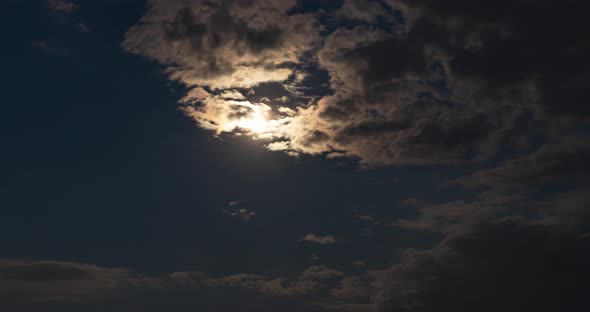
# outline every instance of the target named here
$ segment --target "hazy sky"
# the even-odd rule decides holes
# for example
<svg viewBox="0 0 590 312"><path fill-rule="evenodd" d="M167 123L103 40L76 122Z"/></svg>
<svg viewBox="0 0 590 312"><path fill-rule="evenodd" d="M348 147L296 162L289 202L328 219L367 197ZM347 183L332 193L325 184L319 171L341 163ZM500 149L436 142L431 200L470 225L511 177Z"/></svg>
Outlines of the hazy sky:
<svg viewBox="0 0 590 312"><path fill-rule="evenodd" d="M590 70L587 16L590 4L583 1L464 0L9 0L2 2L3 39L2 94L0 124L0 309L8 311L106 311L123 312L140 311L431 312L590 311L586 291L590 278Z"/></svg>

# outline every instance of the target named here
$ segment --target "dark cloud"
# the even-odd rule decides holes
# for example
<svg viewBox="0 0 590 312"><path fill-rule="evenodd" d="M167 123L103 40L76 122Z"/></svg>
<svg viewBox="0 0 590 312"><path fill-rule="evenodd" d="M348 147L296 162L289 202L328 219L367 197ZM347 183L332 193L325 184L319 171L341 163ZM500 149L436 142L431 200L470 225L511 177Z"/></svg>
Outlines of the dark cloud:
<svg viewBox="0 0 590 312"><path fill-rule="evenodd" d="M385 280L378 282L386 285L387 291L377 297L380 305L379 311L529 311L584 310L588 308L588 302L585 297L584 285L590 281L590 270L586 264L590 256L589 241L573 233L563 232L546 225L530 224L519 219L502 219L496 221L480 224L476 227L450 235L436 247L430 250L407 253L400 264L394 266L383 275Z"/></svg>
<svg viewBox="0 0 590 312"><path fill-rule="evenodd" d="M351 156L360 157L365 164L372 165L461 161L472 152L482 152L505 131L513 127L513 120L501 120L502 116L492 110L493 106L481 105L476 109L475 102L457 101L439 83L449 78L442 52L437 54L428 38L421 38L422 29L416 30L416 26L406 35L385 32L364 27L337 30L327 38L324 47L319 52L319 65L329 71L332 77L332 86L336 91L336 95L326 97L319 102L321 109L319 116L335 134L335 149L347 151Z"/></svg>
<svg viewBox="0 0 590 312"><path fill-rule="evenodd" d="M397 121L391 120L389 121L367 121L356 125L352 125L342 129L339 133L341 140L346 140L346 138L355 137L363 137L378 136L388 132L395 132L409 128L413 125L411 120L403 120Z"/></svg>
<svg viewBox="0 0 590 312"><path fill-rule="evenodd" d="M580 136L567 138L551 144L547 144L531 155L506 162L500 166L495 168L480 171L472 175L460 179L459 181L462 185L470 187L492 187L510 189L519 189L522 191L528 188L541 185L565 183L570 182L576 179L589 182L587 178L590 167L587 160L590 156L590 146L586 143L586 139Z"/></svg>
<svg viewBox="0 0 590 312"><path fill-rule="evenodd" d="M369 289L366 284L361 281L361 278L354 276L350 277L346 277L339 282L338 286L331 290L331 294L333 297L340 298L348 300L354 300L367 299L369 295Z"/></svg>
<svg viewBox="0 0 590 312"><path fill-rule="evenodd" d="M552 90L542 86L544 79L553 79L559 74L552 70L558 62L549 53L559 54L565 49L566 43L579 45L579 49L585 49L584 44L570 38L571 33L578 33L584 27L563 26L553 27L564 17L556 18L552 23L544 22L550 14L542 14L550 8L543 3L533 10L540 10L536 18L531 18L527 9L532 4L524 2L508 3L504 6L495 2L487 2L480 7L458 1L448 4L426 1L420 2L387 1L394 7L404 12L408 22L397 26L398 33L387 33L362 29L337 31L328 38L325 47L320 53L320 64L331 72L336 90L346 91L346 97L326 103L325 111L330 123L336 118L347 124L350 120L348 112L370 110L375 113L363 115L361 124L375 124L394 125L400 121L392 120L385 112L395 111L397 120L404 118L414 121L410 128L389 129L397 135L370 135L373 145L352 136L357 133L344 131L338 138L349 145L364 146L359 150L347 146L340 149L350 150L371 162L390 162L394 163L462 160L469 155L494 153L499 143L509 141L520 135L527 135L515 130L522 129L522 117L526 111L537 112L548 106L539 90ZM569 33L555 42L545 36L546 27L551 27L551 34L561 31ZM355 108L343 110L339 104L349 99L355 103ZM405 83L404 88L396 88L400 81L410 81L415 83ZM588 70L582 66L574 69L584 74ZM544 119L539 115L532 115L535 122ZM569 2L563 5L570 11L573 3ZM365 32L365 36L354 37L357 32ZM581 105L585 106L583 97L578 97ZM354 123L346 129L356 129ZM543 22L542 27L531 26ZM342 32L348 32L348 36L341 36ZM579 58L578 63L588 63ZM522 28L522 39L518 34ZM572 72L574 78L579 75Z"/></svg>
<svg viewBox="0 0 590 312"><path fill-rule="evenodd" d="M458 186L470 193L469 197L461 196L454 200L443 202L431 202L414 199L407 200L402 204L415 210L416 216L396 221L393 225L408 229L445 233L452 233L483 220L509 215L517 216L563 228L580 230L588 225L590 210L588 192L590 184L587 173L588 146L581 137L572 137L558 142L548 143L538 150L526 156L505 162L495 167L480 170L457 179L442 186L443 190Z"/></svg>
<svg viewBox="0 0 590 312"><path fill-rule="evenodd" d="M66 302L95 301L114 292L140 287L148 287L159 284L158 280L145 277L128 270L118 269L111 269L90 265L67 262L47 262L39 261L33 262L9 260L0 260L0 300L13 304L26 304L38 302L54 302L59 301Z"/></svg>
<svg viewBox="0 0 590 312"><path fill-rule="evenodd" d="M475 5L466 1L454 1L442 3L434 1L402 1L422 12L424 18L429 18L445 26L460 44L448 50L452 58L449 64L453 74L459 79L481 79L486 83L481 87L496 89L500 87L518 88L518 84L525 82L535 84L539 90L542 104L548 111L575 114L587 114L588 98L580 91L586 88L585 78L589 69L586 56L590 49L590 42L581 36L588 28L583 18L583 12L589 9L588 3L573 0L561 1L557 6L551 1L483 1Z"/></svg>
<svg viewBox="0 0 590 312"><path fill-rule="evenodd" d="M387 18L389 16L379 1L368 0L346 0L343 4L334 14L337 18L341 18L350 20L363 22L370 23L377 23L379 17Z"/></svg>
<svg viewBox="0 0 590 312"><path fill-rule="evenodd" d="M359 74L368 88L374 83L386 82L392 79L398 79L410 74L418 75L418 76L426 74L427 70L427 60L425 56L426 51L425 47L409 40L401 38L392 37L384 40L371 43L366 46L362 46L344 55L345 58L350 60L351 65L355 63L364 63L365 67L360 70Z"/></svg>
<svg viewBox="0 0 590 312"><path fill-rule="evenodd" d="M403 228L421 231L437 232L444 233L453 233L480 221L495 217L500 212L505 211L504 207L499 207L491 205L485 205L478 201L469 202L467 201L452 201L443 203L419 203L415 206L418 216L414 218L407 218L395 222L393 226L398 226Z"/></svg>

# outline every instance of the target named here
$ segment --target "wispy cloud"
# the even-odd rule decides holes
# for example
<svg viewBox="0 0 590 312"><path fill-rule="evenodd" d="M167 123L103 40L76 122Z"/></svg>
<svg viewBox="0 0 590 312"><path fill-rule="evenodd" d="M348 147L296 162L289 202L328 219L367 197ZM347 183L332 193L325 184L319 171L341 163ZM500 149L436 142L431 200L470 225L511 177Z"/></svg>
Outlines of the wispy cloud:
<svg viewBox="0 0 590 312"><path fill-rule="evenodd" d="M75 3L71 1L63 0L47 0L48 5L54 10L61 13L69 14L75 12L79 8L78 4Z"/></svg>
<svg viewBox="0 0 590 312"><path fill-rule="evenodd" d="M312 234L307 234L306 236L301 239L301 241L311 243L323 245L326 245L333 244L337 242L334 236L329 235L327 236L320 236Z"/></svg>
<svg viewBox="0 0 590 312"><path fill-rule="evenodd" d="M184 305L197 306L210 306L213 310L227 305L207 295L215 294L216 298L222 297L244 303L248 302L253 293L258 294L254 304L259 312L268 308L275 307L281 298L301 298L309 296L319 296L346 274L324 266L310 266L292 278L251 274L240 274L216 277L200 272L191 271L167 273L152 276L125 269L115 269L80 263L49 261L28 261L0 259L0 307L29 311L25 309L38 305L44 309L68 306L84 307L90 305L94 307L143 306L155 296L157 300L182 300ZM264 305L263 301L273 301L269 306ZM305 308L292 307L296 311ZM117 308L110 311L124 311Z"/></svg>

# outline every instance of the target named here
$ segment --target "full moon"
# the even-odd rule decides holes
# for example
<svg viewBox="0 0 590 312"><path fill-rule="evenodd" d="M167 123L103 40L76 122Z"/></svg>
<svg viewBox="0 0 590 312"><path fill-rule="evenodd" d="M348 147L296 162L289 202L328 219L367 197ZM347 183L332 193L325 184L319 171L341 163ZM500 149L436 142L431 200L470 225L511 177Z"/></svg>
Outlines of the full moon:
<svg viewBox="0 0 590 312"><path fill-rule="evenodd" d="M260 114L256 114L256 115L249 119L246 119L241 122L241 127L247 129L248 129L255 133L261 133L265 131L268 127L268 123L265 117Z"/></svg>
<svg viewBox="0 0 590 312"><path fill-rule="evenodd" d="M246 129L254 133L261 133L266 132L269 126L269 123L265 115L266 115L264 111L258 106L254 106L252 114L246 118L241 119L236 125L241 128Z"/></svg>

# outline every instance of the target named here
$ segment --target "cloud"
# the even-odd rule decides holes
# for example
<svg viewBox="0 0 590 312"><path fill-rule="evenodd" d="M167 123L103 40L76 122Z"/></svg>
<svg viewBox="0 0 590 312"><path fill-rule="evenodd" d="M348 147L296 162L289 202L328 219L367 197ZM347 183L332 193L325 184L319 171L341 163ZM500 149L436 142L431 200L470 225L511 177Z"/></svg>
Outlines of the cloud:
<svg viewBox="0 0 590 312"><path fill-rule="evenodd" d="M353 261L352 264L354 266L360 268L366 267L366 263L363 261Z"/></svg>
<svg viewBox="0 0 590 312"><path fill-rule="evenodd" d="M305 280L316 280L321 281L330 280L339 277L341 277L345 274L336 270L331 269L325 266L312 266L303 271L300 276L300 279Z"/></svg>
<svg viewBox="0 0 590 312"><path fill-rule="evenodd" d="M308 234L303 238L300 240L302 241L315 244L326 245L333 244L337 242L335 238L331 235L327 236L317 236L313 234Z"/></svg>
<svg viewBox="0 0 590 312"><path fill-rule="evenodd" d="M344 276L343 272L331 269L325 266L311 266L299 274L296 278L292 279L282 277L272 278L258 275L246 274L242 274L207 280L208 284L215 287L223 287L242 288L256 291L263 294L281 297L297 297L315 294L327 287L329 282L337 278Z"/></svg>
<svg viewBox="0 0 590 312"><path fill-rule="evenodd" d="M546 144L533 153L524 157L511 160L491 169L485 169L459 179L458 183L467 187L500 187L505 189L518 190L522 191L536 186L569 182L573 180L584 180L590 172L590 166L587 161L590 156L590 147L586 142L586 137L576 136L572 137L560 138L554 142Z"/></svg>
<svg viewBox="0 0 590 312"><path fill-rule="evenodd" d="M61 0L47 0L47 4L54 10L61 13L69 14L75 12L79 7L77 4L71 1Z"/></svg>
<svg viewBox="0 0 590 312"><path fill-rule="evenodd" d="M334 297L344 299L351 301L368 298L369 294L369 289L366 285L366 283L361 282L361 278L355 276L343 278L339 283L338 286L331 290L331 295Z"/></svg>
<svg viewBox="0 0 590 312"><path fill-rule="evenodd" d="M432 249L407 253L400 263L381 273L381 278L374 282L385 290L374 297L379 304L379 311L438 311L442 310L465 311L546 311L558 309L586 309L588 305L584 292L584 285L590 281L590 271L586 264L590 258L588 240L569 232L564 232L546 225L531 224L519 219L498 219L448 236L441 243Z"/></svg>
<svg viewBox="0 0 590 312"><path fill-rule="evenodd" d="M244 205L248 201L229 201L227 207L223 211L223 213L231 217L237 218L243 222L248 222L252 220L256 216L256 212L246 208Z"/></svg>
<svg viewBox="0 0 590 312"><path fill-rule="evenodd" d="M231 207L237 206L245 202L246 201L230 201L229 203L228 201L228 206Z"/></svg>
<svg viewBox="0 0 590 312"><path fill-rule="evenodd" d="M360 157L362 162L369 166L395 164L449 163L464 161L469 153L485 154L487 146L499 136L501 132L511 128L512 124L499 124L498 116L487 114L485 103L479 103L479 110L474 109L475 99L469 99L459 102L443 89L431 86L440 83L447 83L449 78L443 56L430 48L428 43L413 28L406 36L360 26L353 29L338 29L328 37L324 46L319 52L319 65L330 72L332 88L336 91L335 95L325 97L319 102L320 112L317 117L331 133L334 149L343 150L351 157Z"/></svg>
<svg viewBox="0 0 590 312"><path fill-rule="evenodd" d="M130 29L122 46L128 51L146 56L168 66L168 72L171 78L180 81L188 86L207 86L213 89L248 88L267 82L287 80L294 72L290 64L297 63L304 52L312 46L316 38L315 22L309 15L288 15L288 10L295 5L295 1L257 1L256 3L239 1L225 1L221 3L214 1L170 1L150 0L148 6L148 11L139 24Z"/></svg>
<svg viewBox="0 0 590 312"><path fill-rule="evenodd" d="M372 216L362 215L355 215L354 217L357 219L361 220L374 224L379 224L380 222L373 217Z"/></svg>
<svg viewBox="0 0 590 312"><path fill-rule="evenodd" d="M239 219L244 222L248 222L252 220L255 217L256 213L252 211L250 211L244 208L239 208L241 209L233 210L224 210L224 213L232 217L240 218Z"/></svg>
<svg viewBox="0 0 590 312"><path fill-rule="evenodd" d="M177 272L153 276L145 275L122 269L113 269L78 263L38 261L0 260L0 309L11 311L86 311L105 310L117 312L132 311L160 311L174 306L175 311L193 311L197 310L218 311L324 311L325 309L297 299L306 296L316 296L320 292L329 288L338 274L327 268L309 269L315 273L291 279L245 274L215 278L199 272Z"/></svg>
<svg viewBox="0 0 590 312"><path fill-rule="evenodd" d="M433 247L421 250L406 249L397 263L385 269L373 270L361 275L345 276L330 291L330 298L324 298L323 307L337 309L342 306L363 307L371 311L438 311L442 310L465 311L548 311L558 309L585 309L588 304L584 292L584 285L590 281L590 270L586 264L590 257L590 241L583 231L573 231L554 224L531 221L524 218L490 217L474 222L466 223L445 234L443 239Z"/></svg>
<svg viewBox="0 0 590 312"><path fill-rule="evenodd" d="M413 230L446 233L453 233L482 220L487 220L491 217L495 217L499 213L506 211L507 208L502 206L487 205L479 201L469 201L458 200L442 203L420 203L415 206L418 216L411 218L404 218L393 223L394 226ZM517 211L512 212L517 214Z"/></svg>
<svg viewBox="0 0 590 312"><path fill-rule="evenodd" d="M292 278L249 274L244 274L216 277L200 272L176 272L150 276L124 269L114 269L79 263L50 261L28 261L1 259L0 264L0 308L22 311L48 311L61 310L66 307L83 310L89 306L114 311L125 311L132 307L144 311L159 311L162 304L178 303L178 308L182 311L190 311L197 307L213 310L226 310L229 302L237 303L234 309L248 307L257 311L271 311L278 309L285 311L317 311L322 309L313 308L311 303L294 303L288 298L307 297L320 297L346 274L324 266L311 266Z"/></svg>
<svg viewBox="0 0 590 312"><path fill-rule="evenodd" d="M560 10L568 13L556 16L554 4L550 1L535 2L534 8L524 1L507 2L485 1L478 6L474 6L463 1L453 1L447 5L442 6L434 1L404 1L431 16L436 23L455 28L455 32L468 32L461 43L465 46L450 63L455 76L461 79L478 79L485 83L484 88L518 87L519 82L527 81L535 84L539 89L539 99L545 109L550 112L569 114L587 114L585 102L589 99L579 93L585 82L580 81L589 71L583 55L590 47L589 43L576 40L577 30L585 27L580 10L588 9L588 4L575 1L565 1L559 4ZM546 23L548 18L555 23Z"/></svg>
<svg viewBox="0 0 590 312"><path fill-rule="evenodd" d="M412 230L448 234L457 232L487 220L507 216L518 216L540 224L550 224L554 227L573 231L585 228L590 220L590 200L588 196L590 185L588 179L578 180L572 174L568 182L562 182L569 179L564 175L561 184L540 183L532 182L528 183L521 181L518 186L499 183L490 185L482 190L474 192L468 199L460 199L442 202L433 202L421 201L414 204L415 215L395 221L393 226Z"/></svg>
<svg viewBox="0 0 590 312"><path fill-rule="evenodd" d="M33 261L0 260L0 297L7 302L40 302L96 300L110 293L136 287L147 287L157 284L156 280L147 278L128 270L118 269L111 269L90 265L67 262Z"/></svg>
<svg viewBox="0 0 590 312"><path fill-rule="evenodd" d="M459 187L473 195L468 199L458 199L440 203L432 203L415 200L411 206L418 212L417 218L406 218L394 224L406 228L448 233L457 230L467 223L494 216L506 215L521 216L562 227L577 228L583 227L590 220L588 212L588 192L590 188L590 181L588 177L587 155L589 151L588 146L583 137L573 136L545 143L542 147L526 155L514 158L492 167L481 169L446 183L443 187Z"/></svg>
<svg viewBox="0 0 590 312"><path fill-rule="evenodd" d="M382 6L378 1L356 0L346 0L340 9L337 10L334 15L345 19L354 20L369 23L377 23L379 16L386 17L390 16L385 11Z"/></svg>
<svg viewBox="0 0 590 312"><path fill-rule="evenodd" d="M80 31L85 33L90 32L90 29L87 27L85 23L80 22L76 24L76 26L78 29Z"/></svg>

